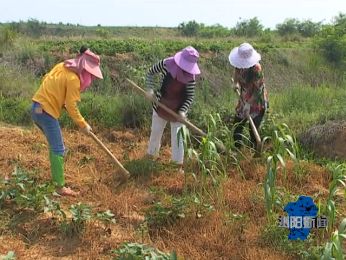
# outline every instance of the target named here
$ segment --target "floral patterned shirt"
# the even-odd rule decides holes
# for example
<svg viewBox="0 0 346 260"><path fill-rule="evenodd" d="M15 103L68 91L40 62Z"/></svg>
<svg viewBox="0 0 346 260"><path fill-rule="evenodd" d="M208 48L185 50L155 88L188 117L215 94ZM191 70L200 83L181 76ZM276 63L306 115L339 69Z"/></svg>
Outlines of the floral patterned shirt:
<svg viewBox="0 0 346 260"><path fill-rule="evenodd" d="M240 88L241 97L238 102L236 109L237 116L241 118L246 118L246 115L244 111L244 105L243 101L250 104L250 116L253 118L264 112L268 107L268 96L266 88L264 82L264 78L262 68L258 62L257 64L250 68L246 69L240 69L236 68L234 74L234 81L239 84Z"/></svg>

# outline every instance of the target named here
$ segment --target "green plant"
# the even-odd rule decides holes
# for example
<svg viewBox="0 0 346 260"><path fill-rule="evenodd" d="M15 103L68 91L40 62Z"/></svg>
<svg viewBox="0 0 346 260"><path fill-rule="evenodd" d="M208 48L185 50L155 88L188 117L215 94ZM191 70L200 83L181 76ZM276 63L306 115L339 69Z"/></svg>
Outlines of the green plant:
<svg viewBox="0 0 346 260"><path fill-rule="evenodd" d="M131 176L138 176L136 177L143 176L150 176L153 174L158 173L161 167L159 163L154 161L150 159L142 158L144 159L133 160L129 161L124 164L124 166L130 173L131 171Z"/></svg>
<svg viewBox="0 0 346 260"><path fill-rule="evenodd" d="M2 28L1 27L0 34L0 49L5 48L7 48L13 45L15 40L17 36L17 34L10 26L6 26Z"/></svg>
<svg viewBox="0 0 346 260"><path fill-rule="evenodd" d="M151 207L146 210L145 216L145 220L148 224L148 228L160 228L167 225L171 225L181 218L185 218L185 212L187 209L187 205L188 203L187 198L183 197L179 198L169 197L163 202L157 202Z"/></svg>
<svg viewBox="0 0 346 260"><path fill-rule="evenodd" d="M141 242L145 241L145 238L148 237L149 233L149 230L148 223L145 221L141 223L136 230L137 235L140 237L141 241Z"/></svg>
<svg viewBox="0 0 346 260"><path fill-rule="evenodd" d="M68 220L65 213L63 213L63 218L61 224L61 228L64 234L68 236L78 235L82 233L85 229L87 221L89 221L92 217L92 211L90 206L79 202L79 203L71 205L69 209L69 210L72 215L72 219Z"/></svg>
<svg viewBox="0 0 346 260"><path fill-rule="evenodd" d="M120 110L121 119L121 123L123 127L128 128L143 128L148 125L147 117L148 119L149 110L151 109L149 103L141 97L140 97L136 95L128 95L123 97L123 105Z"/></svg>
<svg viewBox="0 0 346 260"><path fill-rule="evenodd" d="M32 124L32 120L30 116L30 100L21 97L15 98L6 98L0 95L0 121L12 124L23 125L30 125Z"/></svg>
<svg viewBox="0 0 346 260"><path fill-rule="evenodd" d="M0 255L0 260L15 260L16 258L14 251L10 251L5 255Z"/></svg>
<svg viewBox="0 0 346 260"><path fill-rule="evenodd" d="M235 229L239 240L243 240L242 239L241 237L244 235L244 231L249 222L249 216L246 214L242 214L234 213L230 211L226 211L225 214L225 224L227 225L226 228L230 228L228 227L231 226L231 228Z"/></svg>
<svg viewBox="0 0 346 260"><path fill-rule="evenodd" d="M106 224L114 223L116 222L114 217L116 216L109 210L108 210L101 212L97 212L96 215L96 219Z"/></svg>
<svg viewBox="0 0 346 260"><path fill-rule="evenodd" d="M42 184L38 184L34 185L31 187L26 191L16 198L16 203L21 206L24 207L32 208L36 210L43 210L44 206L44 202L45 198L48 194L52 194L52 193L55 189L54 185L53 185L49 183L46 183Z"/></svg>
<svg viewBox="0 0 346 260"><path fill-rule="evenodd" d="M186 127L182 127L178 134L183 140L184 147L188 158L186 165L187 170L185 176L185 187L187 183L187 174L191 173L195 181L194 190L194 201L198 201L200 205L210 205L210 198L212 198L214 206L223 204L223 190L220 184L226 179L227 170L230 165L235 166L242 172L237 158L233 152L234 146L232 135L232 130L230 130L222 120L219 114L214 115L210 114L207 117L207 134L199 139L199 138L192 139L189 131ZM201 214L198 209L196 215ZM204 211L203 207L199 208Z"/></svg>
<svg viewBox="0 0 346 260"><path fill-rule="evenodd" d="M344 218L341 222L338 229L334 232L333 233L331 237L331 241L326 243L321 260L327 260L332 259L341 260L345 259L342 240L346 239L346 218Z"/></svg>
<svg viewBox="0 0 346 260"><path fill-rule="evenodd" d="M182 35L190 37L195 36L197 35L199 30L201 26L201 25L194 20L186 23L182 22L184 23L179 24L178 29L180 32L181 30Z"/></svg>
<svg viewBox="0 0 346 260"><path fill-rule="evenodd" d="M281 124L277 125L273 124L272 128L272 132L271 136L267 136L263 138L263 144L270 140L271 142L271 147L267 159L267 171L264 182L264 189L266 208L268 216L271 217L273 213L274 209L276 205L280 206L280 200L276 191L275 185L277 174L279 168L279 164L285 169L286 165L283 157L287 154L295 161L297 161L298 147L296 141L294 137L290 132L289 127L285 124Z"/></svg>
<svg viewBox="0 0 346 260"><path fill-rule="evenodd" d="M44 197L45 201L44 212L47 213L49 212L50 213L54 216L58 218L61 222L65 222L67 217L65 212L64 211L61 207L58 201L52 200L46 196Z"/></svg>
<svg viewBox="0 0 346 260"><path fill-rule="evenodd" d="M216 137L216 133L218 132L219 128L218 124L221 120L218 114L216 119L210 114L208 118L207 125L208 128L207 135L200 139L196 139L197 145L198 143L196 150L192 142L190 133L186 127L182 127L178 134L178 138L182 138L187 155L188 159L192 161L197 163L198 171L200 175L202 186L206 184L206 180L209 176L214 184L218 183L217 176L220 175L224 175L226 171L225 167L226 167L220 155L217 147L223 145L221 141ZM198 175L194 174L196 180Z"/></svg>
<svg viewBox="0 0 346 260"><path fill-rule="evenodd" d="M144 244L134 243L124 243L121 247L115 250L112 250L112 254L116 254L114 259L123 260L140 260L144 259L149 260L176 260L177 256L175 252L169 253L171 254L162 252L159 250Z"/></svg>
<svg viewBox="0 0 346 260"><path fill-rule="evenodd" d="M199 196L195 195L191 197L193 198L192 203L195 207L195 215L197 218L201 218L203 215L207 213L215 210L214 206L209 203L205 202L202 202L199 198Z"/></svg>
<svg viewBox="0 0 346 260"><path fill-rule="evenodd" d="M78 165L82 167L90 163L90 162L95 161L95 158L91 156L87 155L86 155L82 157L83 158L79 160Z"/></svg>
<svg viewBox="0 0 346 260"><path fill-rule="evenodd" d="M329 192L324 211L325 215L326 214L328 221L328 229L329 231L334 228L334 225L336 217L337 211L334 198L338 191L339 191L339 187L340 185L344 188L346 188L346 169L344 164L334 165L336 164L329 164L328 167L332 174L332 180L329 185Z"/></svg>
<svg viewBox="0 0 346 260"><path fill-rule="evenodd" d="M31 208L38 211L43 210L45 202L45 197L52 193L54 190L54 186L49 183L42 183L44 184L37 183L37 181L32 174L19 167L16 166L15 169L10 178L4 180L0 183L0 187L2 186L0 193L0 206L6 200L10 200L15 202L18 206L26 208Z"/></svg>
<svg viewBox="0 0 346 260"><path fill-rule="evenodd" d="M346 49L345 44L346 40L345 36L346 20L346 14L340 14L335 20L335 24L331 25L324 26L319 36L320 37L315 38L315 43L317 47L321 50L323 54L328 60L336 65L340 65L345 66Z"/></svg>
<svg viewBox="0 0 346 260"><path fill-rule="evenodd" d="M59 202L52 200L45 196L45 203L44 212L50 213L57 218L57 222L60 223L60 227L64 234L68 236L78 235L84 231L87 222L93 218L105 224L107 229L111 223L116 223L114 216L116 216L109 210L97 212L96 214L93 214L91 207L88 205L80 203L75 204L70 206L69 210L72 216L72 219L67 218L67 214L60 206Z"/></svg>
<svg viewBox="0 0 346 260"><path fill-rule="evenodd" d="M291 256L295 256L295 259L319 259L322 249L320 245L316 245L316 239L311 234L307 240L301 241L302 240L294 241L288 239L288 233L289 233L288 229L278 227L276 222L268 224L264 227L261 233L260 239L260 243L266 246L269 246L281 252L285 252Z"/></svg>

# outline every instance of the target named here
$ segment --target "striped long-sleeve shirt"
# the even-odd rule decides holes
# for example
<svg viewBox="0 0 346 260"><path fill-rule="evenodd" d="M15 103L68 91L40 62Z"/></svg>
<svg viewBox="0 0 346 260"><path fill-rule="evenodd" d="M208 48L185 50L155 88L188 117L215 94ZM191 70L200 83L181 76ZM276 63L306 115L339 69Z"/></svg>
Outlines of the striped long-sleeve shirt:
<svg viewBox="0 0 346 260"><path fill-rule="evenodd" d="M157 74L161 73L162 77L161 82L161 87L156 93L157 100L160 101L162 94L163 87L162 84L164 77L167 76L168 72L163 60L162 60L152 66L149 70L146 77L146 84L147 88L152 89L155 91L155 85L154 78L155 74ZM182 105L179 109L179 113L180 112L188 113L187 112L193 102L195 94L195 87L196 83L194 79L186 84L185 95L185 99ZM155 104L153 104L153 108L157 111L157 108Z"/></svg>

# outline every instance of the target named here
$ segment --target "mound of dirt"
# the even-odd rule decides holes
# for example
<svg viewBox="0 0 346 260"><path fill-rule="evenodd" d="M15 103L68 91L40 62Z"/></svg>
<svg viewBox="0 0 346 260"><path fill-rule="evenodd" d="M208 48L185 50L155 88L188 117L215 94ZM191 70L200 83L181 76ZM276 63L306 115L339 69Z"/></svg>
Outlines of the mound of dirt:
<svg viewBox="0 0 346 260"><path fill-rule="evenodd" d="M333 159L346 159L346 121L329 121L322 125L316 125L312 127L300 136L299 140L304 147L309 149L313 151L317 156L322 157Z"/></svg>

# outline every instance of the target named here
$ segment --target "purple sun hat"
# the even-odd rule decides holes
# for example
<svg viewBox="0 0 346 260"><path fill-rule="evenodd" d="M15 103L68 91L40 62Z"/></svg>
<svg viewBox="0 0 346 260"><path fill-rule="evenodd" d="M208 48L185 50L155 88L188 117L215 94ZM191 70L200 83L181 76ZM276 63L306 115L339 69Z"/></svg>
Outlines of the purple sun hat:
<svg viewBox="0 0 346 260"><path fill-rule="evenodd" d="M201 73L199 68L197 62L199 58L199 55L198 51L191 46L188 46L181 51L175 54L174 56L174 60L177 65L183 70L193 75L197 75Z"/></svg>

